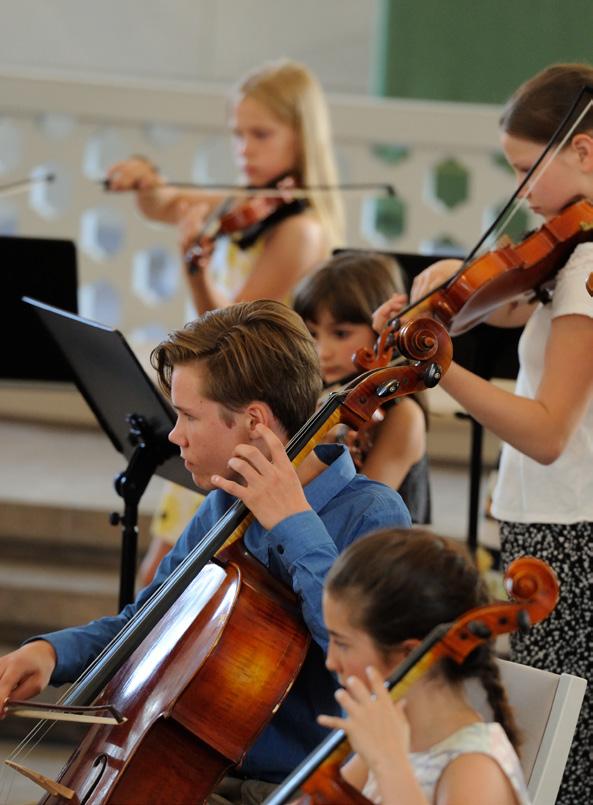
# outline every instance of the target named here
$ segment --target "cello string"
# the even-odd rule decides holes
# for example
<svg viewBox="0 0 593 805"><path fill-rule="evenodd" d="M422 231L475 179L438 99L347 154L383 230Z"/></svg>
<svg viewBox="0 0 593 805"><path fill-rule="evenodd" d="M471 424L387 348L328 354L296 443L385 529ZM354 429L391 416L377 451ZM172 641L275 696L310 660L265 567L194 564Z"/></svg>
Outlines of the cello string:
<svg viewBox="0 0 593 805"><path fill-rule="evenodd" d="M43 725L40 721L36 726L18 745L12 753L8 756L7 760L17 761L17 757L21 761L26 760L46 736L53 724L46 722L46 728L33 744L32 739L35 734ZM11 795L15 784L16 776L18 772L3 763L0 772L0 803L6 803Z"/></svg>

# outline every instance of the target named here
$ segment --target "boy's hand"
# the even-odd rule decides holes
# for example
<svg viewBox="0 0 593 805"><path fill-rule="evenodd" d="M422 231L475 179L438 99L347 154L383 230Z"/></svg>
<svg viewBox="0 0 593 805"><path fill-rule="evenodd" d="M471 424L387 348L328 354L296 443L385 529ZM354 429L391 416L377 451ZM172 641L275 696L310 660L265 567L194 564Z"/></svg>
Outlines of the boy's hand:
<svg viewBox="0 0 593 805"><path fill-rule="evenodd" d="M48 684L57 660L55 652L51 644L43 640L39 640L28 644L0 658L0 718L3 717L4 702L7 698L28 699L36 695L44 689Z"/></svg>
<svg viewBox="0 0 593 805"><path fill-rule="evenodd" d="M238 445L228 463L229 467L243 478L243 483L227 480L215 474L211 479L213 485L242 500L262 526L267 530L272 529L280 522L293 514L311 510L297 474L286 453L284 445L270 429L260 423L255 427L255 435L263 440L267 446L270 454L269 460L255 445L243 444Z"/></svg>

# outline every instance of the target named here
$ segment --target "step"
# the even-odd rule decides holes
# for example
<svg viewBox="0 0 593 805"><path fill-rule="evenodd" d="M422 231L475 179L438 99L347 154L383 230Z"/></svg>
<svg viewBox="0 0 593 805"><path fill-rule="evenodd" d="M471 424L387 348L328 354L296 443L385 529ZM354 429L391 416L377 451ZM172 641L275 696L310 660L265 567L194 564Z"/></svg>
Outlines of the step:
<svg viewBox="0 0 593 805"><path fill-rule="evenodd" d="M18 642L36 633L75 625L117 612L119 581L118 574L105 570L78 568L47 568L38 564L7 561L0 566L0 640Z"/></svg>
<svg viewBox="0 0 593 805"><path fill-rule="evenodd" d="M119 566L122 540L121 526L114 526L109 523L109 512L93 508L84 509L67 506L9 500L3 500L0 506L0 555L7 560L21 560L56 565L90 565L115 569ZM138 550L143 553L149 542L151 515L146 513L138 516Z"/></svg>

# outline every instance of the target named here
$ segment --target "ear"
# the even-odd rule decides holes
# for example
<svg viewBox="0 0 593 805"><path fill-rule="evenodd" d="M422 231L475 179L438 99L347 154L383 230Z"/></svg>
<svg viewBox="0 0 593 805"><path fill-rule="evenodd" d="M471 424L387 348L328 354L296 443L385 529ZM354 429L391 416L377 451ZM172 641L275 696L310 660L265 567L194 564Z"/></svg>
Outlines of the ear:
<svg viewBox="0 0 593 805"><path fill-rule="evenodd" d="M399 644L400 651L402 649L406 657L416 648L420 645L421 641L418 639L408 639Z"/></svg>
<svg viewBox="0 0 593 805"><path fill-rule="evenodd" d="M246 406L242 414L247 429L251 438L258 438L255 434L255 427L260 423L265 425L269 428L274 428L275 420L270 408L265 402L255 401Z"/></svg>
<svg viewBox="0 0 593 805"><path fill-rule="evenodd" d="M593 137L586 133L579 133L574 136L571 141L571 146L577 155L581 169L587 172L593 171Z"/></svg>
<svg viewBox="0 0 593 805"><path fill-rule="evenodd" d="M395 670L421 642L419 639L407 639L397 644L390 653L387 659L389 664L392 666L392 670Z"/></svg>

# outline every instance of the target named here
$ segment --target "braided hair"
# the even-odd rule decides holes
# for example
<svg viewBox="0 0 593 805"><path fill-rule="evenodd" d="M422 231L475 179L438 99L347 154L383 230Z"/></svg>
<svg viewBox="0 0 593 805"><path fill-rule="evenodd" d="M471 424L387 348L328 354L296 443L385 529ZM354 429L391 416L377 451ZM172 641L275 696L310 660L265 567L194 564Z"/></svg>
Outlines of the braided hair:
<svg viewBox="0 0 593 805"><path fill-rule="evenodd" d="M424 639L434 627L442 623L453 621L469 610L489 602L488 592L476 568L466 551L453 541L422 530L387 529L358 540L339 556L326 578L326 590L335 599L347 602L352 618L352 625L368 633L385 660L397 645L408 639ZM480 644L461 665L449 658L442 658L434 670L454 685L460 685L466 678L477 677L482 683L495 720L499 722L516 748L519 742L519 733L501 681L491 642Z"/></svg>

